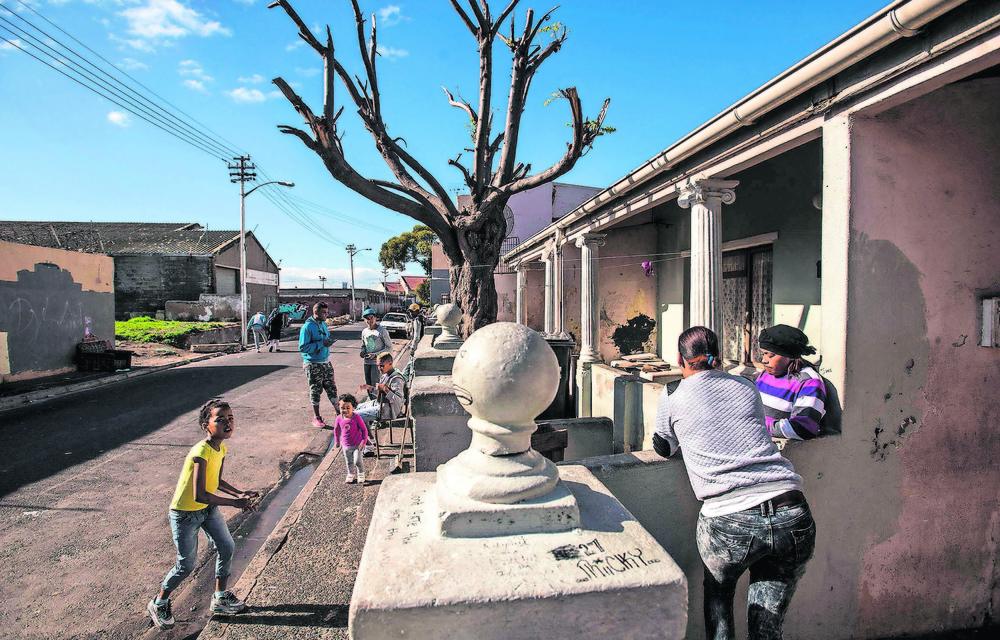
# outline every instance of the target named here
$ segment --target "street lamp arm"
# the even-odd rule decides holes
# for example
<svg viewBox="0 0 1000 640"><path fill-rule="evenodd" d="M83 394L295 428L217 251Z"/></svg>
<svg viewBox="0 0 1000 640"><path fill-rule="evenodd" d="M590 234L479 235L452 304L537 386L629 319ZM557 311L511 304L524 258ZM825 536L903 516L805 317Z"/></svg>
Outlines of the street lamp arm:
<svg viewBox="0 0 1000 640"><path fill-rule="evenodd" d="M256 186L245 193L243 197L249 196L253 192L261 187L266 186L272 184L278 184L282 186L289 187L293 187L296 185L294 183L282 181L270 181Z"/></svg>

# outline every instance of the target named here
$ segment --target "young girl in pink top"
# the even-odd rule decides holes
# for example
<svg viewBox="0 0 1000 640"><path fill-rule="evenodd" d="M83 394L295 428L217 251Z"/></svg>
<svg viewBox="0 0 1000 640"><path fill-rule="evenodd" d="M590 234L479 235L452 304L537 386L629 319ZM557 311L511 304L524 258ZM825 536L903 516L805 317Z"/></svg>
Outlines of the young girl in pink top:
<svg viewBox="0 0 1000 640"><path fill-rule="evenodd" d="M350 394L342 394L340 398L340 415L337 416L334 427L334 445L340 444L346 460L347 472L345 483L349 484L357 481L362 485L366 481L363 463L363 449L368 440L368 432L364 422L360 416L354 412L357 402L356 398Z"/></svg>

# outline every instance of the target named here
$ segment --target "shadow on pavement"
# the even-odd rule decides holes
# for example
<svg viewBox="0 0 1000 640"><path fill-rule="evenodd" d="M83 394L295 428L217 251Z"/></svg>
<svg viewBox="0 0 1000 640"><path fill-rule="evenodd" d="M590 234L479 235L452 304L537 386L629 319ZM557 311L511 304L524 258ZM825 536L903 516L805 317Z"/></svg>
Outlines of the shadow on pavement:
<svg viewBox="0 0 1000 640"><path fill-rule="evenodd" d="M4 412L0 434L4 443L4 455L0 463L0 498L20 488L97 457L102 454L155 432L185 413L198 409L205 401L287 367L274 365L247 365L243 366L220 366L186 367L167 370L152 376L146 376L55 398L37 406L27 405ZM197 434L197 425L192 421L191 434ZM171 443L148 443L154 446L171 446Z"/></svg>
<svg viewBox="0 0 1000 640"><path fill-rule="evenodd" d="M348 618L349 606L341 604L317 604L296 603L270 606L253 606L237 616L224 616L216 614L220 619L226 620L232 624L243 622L247 624L277 626L321 628L346 628L348 624Z"/></svg>

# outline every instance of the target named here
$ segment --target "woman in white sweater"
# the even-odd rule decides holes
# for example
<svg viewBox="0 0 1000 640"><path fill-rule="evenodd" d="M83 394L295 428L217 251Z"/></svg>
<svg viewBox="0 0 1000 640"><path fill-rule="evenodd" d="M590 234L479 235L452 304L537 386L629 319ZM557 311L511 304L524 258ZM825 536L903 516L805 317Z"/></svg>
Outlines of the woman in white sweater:
<svg viewBox="0 0 1000 640"><path fill-rule="evenodd" d="M701 326L688 329L679 338L679 361L683 377L678 385L664 389L660 398L653 441L655 451L666 458L681 449L694 494L704 502L697 524L697 544L704 566L704 608L707 639L714 640L734 640L733 601L738 578L749 569L750 581L747 606L750 639L780 639L784 616L796 585L814 551L816 527L802 491L802 480L770 439L760 395L751 381L716 369L720 363L718 340L713 331Z"/></svg>

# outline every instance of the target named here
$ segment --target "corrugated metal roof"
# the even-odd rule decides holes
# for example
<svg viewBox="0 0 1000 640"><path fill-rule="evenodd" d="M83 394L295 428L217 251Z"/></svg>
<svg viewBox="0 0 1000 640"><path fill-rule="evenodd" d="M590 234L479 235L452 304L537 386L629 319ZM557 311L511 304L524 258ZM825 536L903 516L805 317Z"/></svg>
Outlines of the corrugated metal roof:
<svg viewBox="0 0 1000 640"><path fill-rule="evenodd" d="M230 230L209 231L196 223L74 222L0 221L0 240L29 245L112 255L137 254L159 255L166 254L190 254L207 255L217 253L238 239L240 231Z"/></svg>

